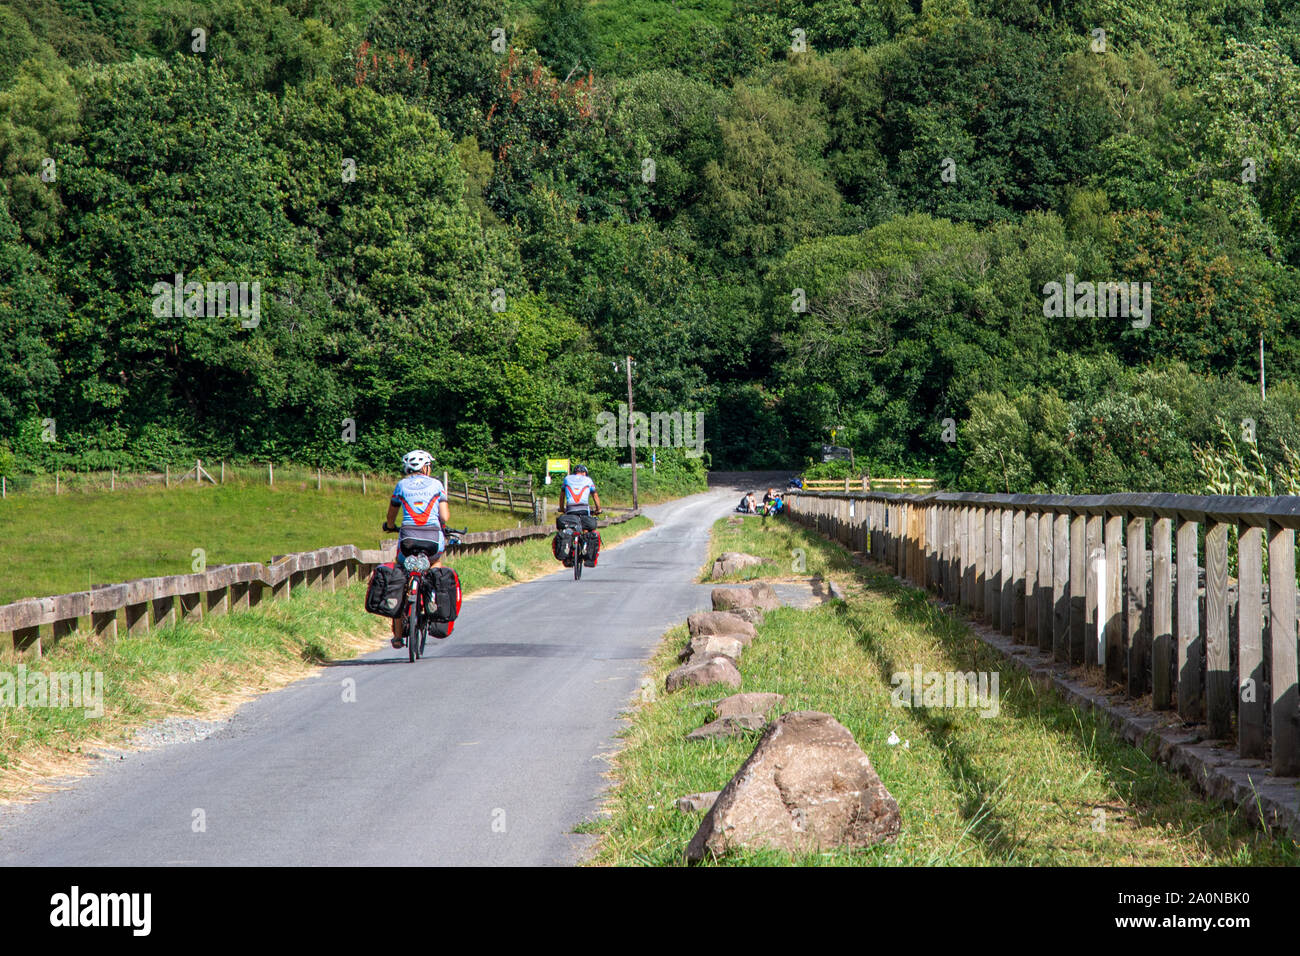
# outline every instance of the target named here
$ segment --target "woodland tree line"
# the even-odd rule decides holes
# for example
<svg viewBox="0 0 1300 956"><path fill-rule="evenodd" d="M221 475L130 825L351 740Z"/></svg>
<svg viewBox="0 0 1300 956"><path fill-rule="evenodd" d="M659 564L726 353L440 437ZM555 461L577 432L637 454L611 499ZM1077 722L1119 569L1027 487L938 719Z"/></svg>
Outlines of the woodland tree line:
<svg viewBox="0 0 1300 956"><path fill-rule="evenodd" d="M1250 431L1268 468L1300 446L1300 295L1300 4L1278 0L1056 0L681 0L677 1L491 0L5 0L0 3L0 471L127 467L220 456L387 468L416 445L450 466L538 470L547 454L616 462L627 451L597 446L597 415L625 399L624 355L634 355L634 402L642 411L703 412L712 468L798 467L835 434L874 470L934 473L956 488L1023 491L1201 490L1195 449ZM1150 325L1124 318L1044 315L1044 287L1067 280L1151 284ZM261 282L260 320L154 312L151 288L179 273L189 282ZM662 467L690 469L693 460L660 450ZM1257 381L1263 336L1268 397Z"/></svg>

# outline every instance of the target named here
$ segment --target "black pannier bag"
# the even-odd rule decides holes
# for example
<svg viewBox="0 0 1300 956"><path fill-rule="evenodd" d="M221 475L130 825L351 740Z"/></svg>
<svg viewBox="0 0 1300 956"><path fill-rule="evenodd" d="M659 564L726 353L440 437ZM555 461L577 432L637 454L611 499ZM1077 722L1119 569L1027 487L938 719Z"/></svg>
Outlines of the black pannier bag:
<svg viewBox="0 0 1300 956"><path fill-rule="evenodd" d="M602 542L598 531L592 530L583 533L586 540L584 551L584 564L588 567L595 567Z"/></svg>
<svg viewBox="0 0 1300 956"><path fill-rule="evenodd" d="M556 520L557 532L553 540L553 556L567 566L571 566L572 555L570 549L576 540L576 536L584 527L584 516L572 514L560 514ZM573 535L568 535L564 533L567 528L573 530Z"/></svg>
<svg viewBox="0 0 1300 956"><path fill-rule="evenodd" d="M440 623L447 623L456 620L461 606L461 589L458 576L451 567L433 567L424 573L422 584L426 593L426 606L432 607L433 603L430 598L436 599L436 609L429 614L430 620Z"/></svg>
<svg viewBox="0 0 1300 956"><path fill-rule="evenodd" d="M368 585L365 600L365 608L367 612L391 618L399 617L403 613L406 587L408 579L406 571L400 567L385 565L378 565L373 572Z"/></svg>

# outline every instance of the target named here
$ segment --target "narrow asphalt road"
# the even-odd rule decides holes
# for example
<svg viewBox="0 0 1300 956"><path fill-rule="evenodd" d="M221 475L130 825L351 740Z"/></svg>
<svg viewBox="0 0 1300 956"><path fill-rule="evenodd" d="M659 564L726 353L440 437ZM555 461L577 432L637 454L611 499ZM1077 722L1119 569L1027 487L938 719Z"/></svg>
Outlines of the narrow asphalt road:
<svg viewBox="0 0 1300 956"><path fill-rule="evenodd" d="M567 570L466 601L453 636L413 665L391 648L322 669L318 674L251 702L207 738L128 755L34 804L0 810L0 865L561 865L577 863L592 841L571 831L597 812L622 711L638 692L645 664L665 629L708 606L708 587L693 582L705 560L710 525L734 506L732 489L722 488L646 510L657 526L609 552L576 583ZM354 702L344 701L348 682L355 682Z"/></svg>

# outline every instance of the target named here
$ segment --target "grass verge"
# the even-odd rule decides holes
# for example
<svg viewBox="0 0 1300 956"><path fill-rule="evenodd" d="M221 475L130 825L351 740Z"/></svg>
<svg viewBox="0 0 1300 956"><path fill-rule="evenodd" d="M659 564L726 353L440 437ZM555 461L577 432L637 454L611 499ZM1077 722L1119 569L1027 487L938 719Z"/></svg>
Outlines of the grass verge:
<svg viewBox="0 0 1300 956"><path fill-rule="evenodd" d="M809 709L831 713L851 731L900 805L904 830L895 843L856 851L838 849L796 857L773 851L750 851L723 860L725 865L1296 865L1300 855L1293 841L1256 830L1232 808L1208 803L1187 782L1123 741L1103 722L1035 689L1027 679L985 646L959 621L882 571L855 566L844 549L787 522L766 530L744 527L737 534L752 554L778 556L798 547L806 550L808 569L833 570L847 597L807 611L784 608L770 613L740 663L744 691L774 691L787 696L781 712ZM614 757L614 783L604 815L582 828L599 836L595 865L679 865L702 816L676 811L673 801L686 793L721 789L752 751L758 736L689 743L683 736L713 716L707 703L731 692L718 686L685 690L633 705L623 749ZM997 715L985 718L976 709L893 706L891 677L916 665L923 671L983 671L1000 675ZM687 639L683 626L669 631L649 670L658 689ZM715 546L737 531L723 520L715 526Z"/></svg>
<svg viewBox="0 0 1300 956"><path fill-rule="evenodd" d="M20 664L31 673L102 673L102 716L89 716L84 707L0 706L0 800L28 797L40 791L54 775L82 772L93 765L85 757L106 746L130 746L137 727L172 715L218 719L252 697L308 675L322 663L375 650L388 640L388 620L367 614L363 609L364 583L358 582L337 593L301 592L286 602L266 601L253 609L131 637L124 634L112 642L102 642L83 630L61 639L40 661L26 660L9 648L0 649L0 675L17 675ZM504 547L499 552L463 556L453 561L466 595L525 580L557 569L548 539L535 539ZM606 549L652 526L649 519L640 517L601 530Z"/></svg>
<svg viewBox="0 0 1300 956"><path fill-rule="evenodd" d="M785 517L736 516L716 522L712 533L708 560L699 580L732 582L786 577L800 578L850 572L856 567L847 551L810 548L802 531ZM762 564L750 566L720 578L712 578L710 572L715 560L724 552L739 552L762 558Z"/></svg>

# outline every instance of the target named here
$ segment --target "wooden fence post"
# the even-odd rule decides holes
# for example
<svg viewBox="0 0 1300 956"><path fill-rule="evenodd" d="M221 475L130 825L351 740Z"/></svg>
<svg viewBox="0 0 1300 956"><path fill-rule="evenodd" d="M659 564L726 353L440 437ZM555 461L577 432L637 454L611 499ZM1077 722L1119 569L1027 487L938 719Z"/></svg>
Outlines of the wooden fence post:
<svg viewBox="0 0 1300 956"><path fill-rule="evenodd" d="M1026 513L1024 550L1025 572L1023 603L1021 612L1023 620L1022 643L1033 646L1037 645L1039 619L1038 599L1038 581L1040 558L1039 527L1041 512L1030 511Z"/></svg>
<svg viewBox="0 0 1300 956"><path fill-rule="evenodd" d="M1173 656L1172 518L1158 517L1152 527L1153 575L1152 586L1152 685L1153 707L1157 709L1169 709L1172 705L1171 671Z"/></svg>
<svg viewBox="0 0 1300 956"><path fill-rule="evenodd" d="M1042 651L1049 652L1053 649L1054 594L1055 584L1054 543L1057 514L1053 511L1045 511L1039 517L1039 553L1038 588L1040 592L1037 607L1038 622L1037 647Z"/></svg>
<svg viewBox="0 0 1300 956"><path fill-rule="evenodd" d="M1145 555L1146 533L1146 518L1134 514L1129 520L1127 531L1127 586L1128 694L1134 697L1142 695L1147 689L1147 672L1150 662L1151 633L1150 628L1150 610L1147 603L1147 576Z"/></svg>
<svg viewBox="0 0 1300 956"><path fill-rule="evenodd" d="M1219 521L1209 521L1205 535L1206 605L1206 706L1209 737L1219 739L1228 737L1231 731L1231 718L1234 695L1230 677L1230 653L1228 623L1228 523Z"/></svg>
<svg viewBox="0 0 1300 956"><path fill-rule="evenodd" d="M1178 713L1186 721L1199 721L1203 715L1203 696L1201 678L1202 643L1199 628L1198 531L1196 518L1179 515L1176 540L1177 556L1177 597ZM1294 589L1294 574L1291 578Z"/></svg>
<svg viewBox="0 0 1300 956"><path fill-rule="evenodd" d="M1025 595L1028 582L1027 564L1028 546L1028 511L1019 507L1014 513L1013 524L1012 582L1011 595L1012 605L1009 631L1016 642L1023 643L1026 632L1026 614Z"/></svg>
<svg viewBox="0 0 1300 956"><path fill-rule="evenodd" d="M1300 776L1300 737L1297 733L1297 675L1295 554L1293 530L1269 523L1269 568L1271 647L1272 655L1271 687L1272 691L1273 774L1277 776Z"/></svg>
<svg viewBox="0 0 1300 956"><path fill-rule="evenodd" d="M1238 670L1241 692L1238 696L1238 752L1242 758L1260 758L1266 753L1265 716L1262 694L1264 685L1262 630L1262 528L1243 525L1239 526L1238 543L1238 641L1239 659Z"/></svg>
<svg viewBox="0 0 1300 956"><path fill-rule="evenodd" d="M984 509L983 548L983 569L984 573L982 621L987 625L992 625L993 621L994 608L997 602L997 564L1000 559L1000 549L996 547L996 537L1000 529L1000 511L990 505Z"/></svg>
<svg viewBox="0 0 1300 956"><path fill-rule="evenodd" d="M1106 669L1107 679L1114 683L1122 683L1124 679L1125 657L1123 650L1124 638L1122 627L1123 599L1123 578L1121 574L1120 550L1124 524L1123 513L1109 513L1105 519L1105 536L1106 572L1104 622Z"/></svg>
<svg viewBox="0 0 1300 956"><path fill-rule="evenodd" d="M1004 508L1001 517L1001 584L999 622L999 629L1003 635L1013 635L1014 597L1014 536L1015 512L1010 508Z"/></svg>
<svg viewBox="0 0 1300 956"><path fill-rule="evenodd" d="M1097 666L1100 660L1097 640L1099 611L1098 606L1102 583L1098 578L1099 561L1105 557L1103 520L1100 515L1088 514L1085 525L1085 547L1086 557L1085 580L1085 617L1084 664L1088 666Z"/></svg>
<svg viewBox="0 0 1300 956"><path fill-rule="evenodd" d="M1072 661L1071 647L1074 595L1083 593L1083 565L1082 558L1084 539L1082 532L1082 523L1072 529L1072 516L1063 511L1055 515L1052 555L1053 567L1053 602L1051 647L1054 661L1065 663ZM1076 545L1079 552L1078 578L1076 578L1075 553ZM1045 641L1040 634L1040 643Z"/></svg>

